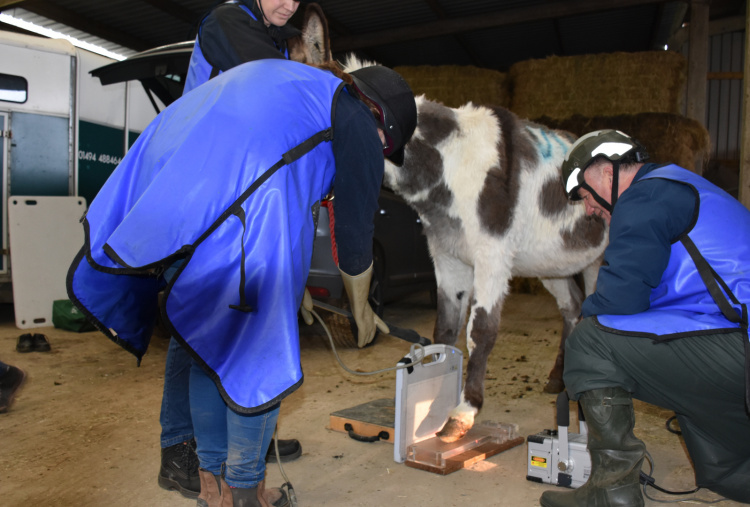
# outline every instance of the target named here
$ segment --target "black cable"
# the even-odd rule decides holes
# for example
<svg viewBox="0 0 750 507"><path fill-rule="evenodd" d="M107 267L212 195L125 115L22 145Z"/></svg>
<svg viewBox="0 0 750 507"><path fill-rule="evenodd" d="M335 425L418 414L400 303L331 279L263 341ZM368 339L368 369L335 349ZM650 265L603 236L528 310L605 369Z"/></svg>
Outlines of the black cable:
<svg viewBox="0 0 750 507"><path fill-rule="evenodd" d="M640 474L640 483L646 486L650 486L659 491L667 494L674 495L682 495L691 494L696 492L701 489L700 487L687 491L673 491L667 490L659 486L655 482L655 480L652 476L648 475L641 471Z"/></svg>
<svg viewBox="0 0 750 507"><path fill-rule="evenodd" d="M704 500L699 498L693 497L671 500L667 500L655 498L649 495L647 491L647 486L650 486L659 491L671 495L685 495L692 494L700 490L702 487L696 487L695 489L687 491L679 491L677 492L668 490L656 485L655 480L652 476L654 465L653 459L650 454L646 452L646 457L651 468L648 475L641 470L639 480L642 485L643 495L650 500L661 503L675 503L688 501L705 504L714 504L729 500L726 498L720 498L716 500Z"/></svg>

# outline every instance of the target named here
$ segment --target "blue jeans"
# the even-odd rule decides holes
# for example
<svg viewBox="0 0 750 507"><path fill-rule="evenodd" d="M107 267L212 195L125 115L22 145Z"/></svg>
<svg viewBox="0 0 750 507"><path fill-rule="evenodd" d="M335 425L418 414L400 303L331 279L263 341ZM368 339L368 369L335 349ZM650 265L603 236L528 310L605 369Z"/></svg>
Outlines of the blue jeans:
<svg viewBox="0 0 750 507"><path fill-rule="evenodd" d="M189 389L190 372L193 361L190 355L174 338L170 338L166 362L164 380L164 388L160 415L161 433L161 447L164 448L190 440L194 437L194 433L190 410Z"/></svg>
<svg viewBox="0 0 750 507"><path fill-rule="evenodd" d="M190 405L196 440L200 467L216 475L220 475L223 467L226 483L233 487L254 488L265 477L265 457L272 438L279 412L279 403L272 408L262 412L253 414L239 414L230 409L223 400L215 383L198 364L194 363L190 371Z"/></svg>

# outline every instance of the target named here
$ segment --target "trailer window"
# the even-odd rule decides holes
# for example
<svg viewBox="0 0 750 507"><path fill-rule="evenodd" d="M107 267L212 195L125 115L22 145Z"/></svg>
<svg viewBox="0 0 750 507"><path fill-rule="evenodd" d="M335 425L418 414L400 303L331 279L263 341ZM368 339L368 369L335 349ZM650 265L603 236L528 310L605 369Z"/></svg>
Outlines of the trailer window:
<svg viewBox="0 0 750 507"><path fill-rule="evenodd" d="M4 74L0 73L0 101L5 101L19 103L23 103L27 101L28 84L26 79L19 76Z"/></svg>

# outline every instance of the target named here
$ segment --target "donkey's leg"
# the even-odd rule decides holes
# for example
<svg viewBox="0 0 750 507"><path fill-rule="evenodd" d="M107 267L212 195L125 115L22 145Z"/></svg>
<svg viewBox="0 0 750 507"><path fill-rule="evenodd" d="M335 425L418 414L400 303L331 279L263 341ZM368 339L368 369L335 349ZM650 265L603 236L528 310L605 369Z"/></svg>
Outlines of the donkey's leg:
<svg viewBox="0 0 750 507"><path fill-rule="evenodd" d="M579 320L583 294L572 276L566 278L555 278L541 279L544 286L555 298L563 319L563 327L557 357L554 365L549 375L548 381L544 388L544 392L555 394L564 391L563 374L565 341Z"/></svg>
<svg viewBox="0 0 750 507"><path fill-rule="evenodd" d="M467 367L466 382L463 390L461 403L452 410L446 423L436 435L444 442L453 442L464 436L473 425L475 416L483 405L484 383L488 358L497 338L503 302L508 290L508 277L497 276L489 270L476 268L476 273L480 274L474 278L475 294L467 328L467 346L469 354L469 361Z"/></svg>
<svg viewBox="0 0 750 507"><path fill-rule="evenodd" d="M437 313L433 336L435 343L455 345L458 337L465 323L467 313L468 303L472 296L471 292L472 288L473 269L461 261L447 254L439 254L434 256L434 261L438 288L437 295Z"/></svg>
<svg viewBox="0 0 750 507"><path fill-rule="evenodd" d="M602 264L603 256L601 256L594 261L582 271L584 283L584 292L585 296L592 294L595 290L596 284L598 277L599 270Z"/></svg>

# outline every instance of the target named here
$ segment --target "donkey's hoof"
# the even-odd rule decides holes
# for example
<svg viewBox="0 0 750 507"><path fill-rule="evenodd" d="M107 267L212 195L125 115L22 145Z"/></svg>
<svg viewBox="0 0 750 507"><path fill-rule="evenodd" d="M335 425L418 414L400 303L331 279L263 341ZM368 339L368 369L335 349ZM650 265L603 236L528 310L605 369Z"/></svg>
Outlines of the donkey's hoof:
<svg viewBox="0 0 750 507"><path fill-rule="evenodd" d="M543 389L544 392L550 394L557 394L563 391L565 388L564 382L560 379L554 379L550 378L546 384Z"/></svg>
<svg viewBox="0 0 750 507"><path fill-rule="evenodd" d="M436 434L443 443L451 443L457 441L465 435L472 427L451 416L441 430Z"/></svg>

